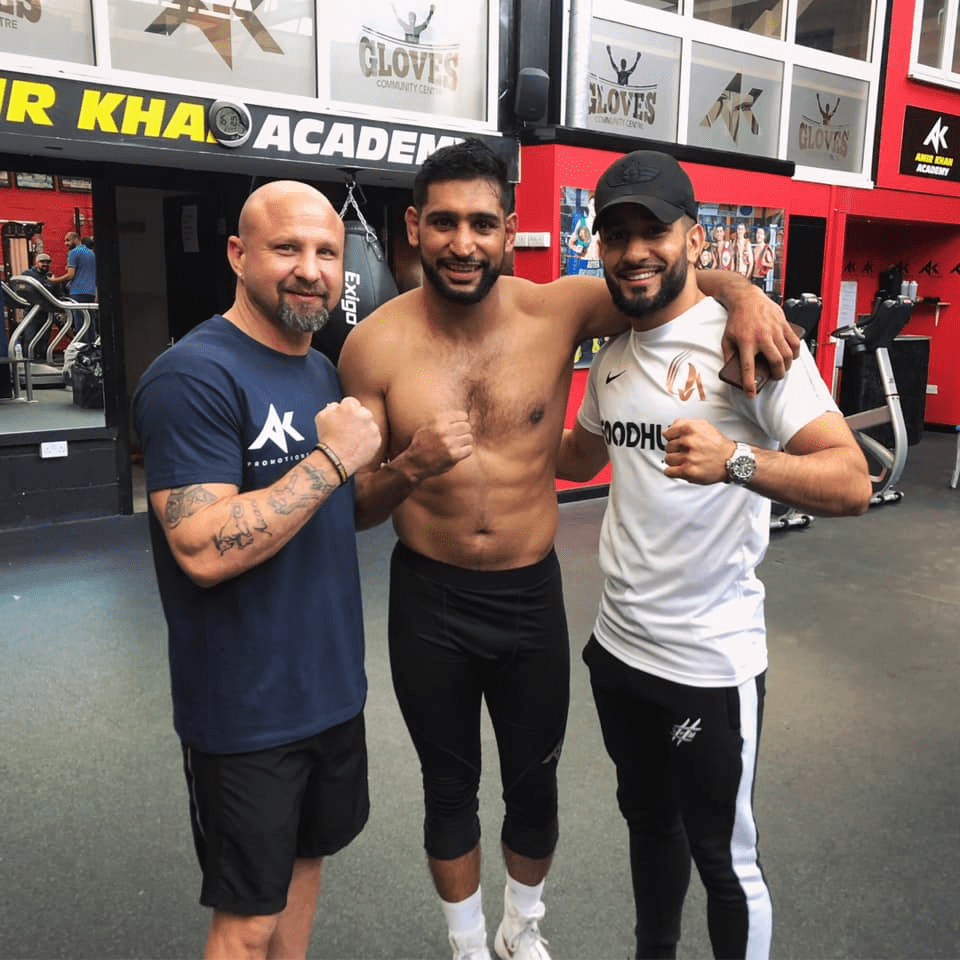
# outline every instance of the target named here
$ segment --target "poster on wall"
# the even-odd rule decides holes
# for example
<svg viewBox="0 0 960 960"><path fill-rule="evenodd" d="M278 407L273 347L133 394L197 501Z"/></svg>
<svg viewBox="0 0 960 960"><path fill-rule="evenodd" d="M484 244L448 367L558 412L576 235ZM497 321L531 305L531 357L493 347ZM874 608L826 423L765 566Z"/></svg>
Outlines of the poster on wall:
<svg viewBox="0 0 960 960"><path fill-rule="evenodd" d="M324 38L329 45L329 82L331 98L342 103L481 121L487 120L488 42L488 0L442 0L436 3L406 0L399 5L381 0L353 0L325 25Z"/></svg>
<svg viewBox="0 0 960 960"><path fill-rule="evenodd" d="M317 95L316 75L315 0L285 0L281 3L252 0L242 3L203 3L174 0L160 4L155 0L109 0L110 49L113 67L152 74L246 88L313 97Z"/></svg>
<svg viewBox="0 0 960 960"><path fill-rule="evenodd" d="M958 140L951 131L960 131L960 116L907 106L905 110L903 139L901 148L900 173L932 179L960 181L960 165L957 161L960 151L950 142Z"/></svg>
<svg viewBox="0 0 960 960"><path fill-rule="evenodd" d="M583 275L603 277L603 270L598 248L598 236L592 232L595 217L593 188L563 186L560 190L560 275ZM600 339L592 339L578 345L574 359L575 367L588 367L602 343Z"/></svg>
<svg viewBox="0 0 960 960"><path fill-rule="evenodd" d="M676 140L681 43L681 39L595 18L592 23L588 79L589 87L587 128L674 142Z"/></svg>
<svg viewBox="0 0 960 960"><path fill-rule="evenodd" d="M783 64L777 61L694 42L691 70L687 142L692 145L764 157L777 157L783 81Z"/></svg>
<svg viewBox="0 0 960 960"><path fill-rule="evenodd" d="M737 272L778 300L782 298L783 284L783 243L784 209L700 202L698 221L704 230L706 242L697 265L698 269L717 269Z"/></svg>
<svg viewBox="0 0 960 960"><path fill-rule="evenodd" d="M35 2L0 2L0 52L17 55L36 56L82 64L94 64L94 50L90 0L59 0L55 3L45 3Z"/></svg>
<svg viewBox="0 0 960 960"><path fill-rule="evenodd" d="M796 66L794 72L787 157L798 164L856 173L862 170L866 118L869 87L866 81Z"/></svg>

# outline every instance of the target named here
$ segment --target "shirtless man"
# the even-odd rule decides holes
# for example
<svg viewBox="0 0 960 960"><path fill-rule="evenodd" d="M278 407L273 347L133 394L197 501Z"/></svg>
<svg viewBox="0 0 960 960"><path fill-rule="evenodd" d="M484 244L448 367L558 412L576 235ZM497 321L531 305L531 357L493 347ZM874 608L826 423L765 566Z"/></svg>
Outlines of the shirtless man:
<svg viewBox="0 0 960 960"><path fill-rule="evenodd" d="M504 916L495 936L495 952L505 960L550 960L537 926L545 910L540 896L558 836L556 769L564 733L569 692L569 651L558 563L553 547L559 512L555 488L555 467L577 342L622 331L629 321L614 307L603 280L568 276L543 286L499 273L517 232L512 191L501 162L477 140L439 150L424 163L414 185L414 205L406 213L409 240L420 252L425 284L390 301L359 324L345 341L339 364L344 391L370 409L385 439L375 466L357 473L357 526L372 526L392 514L399 541L392 558L389 636L391 664L398 700L421 761L426 802L425 843L430 870L444 909L455 960L490 960L481 903L478 801L481 697L486 699L498 743L505 810L501 839L507 874ZM776 313L738 327L745 382L753 383L753 357L761 347L781 377L799 343ZM711 292L745 290L759 306L770 302L739 277L711 284L712 274L703 274Z"/></svg>

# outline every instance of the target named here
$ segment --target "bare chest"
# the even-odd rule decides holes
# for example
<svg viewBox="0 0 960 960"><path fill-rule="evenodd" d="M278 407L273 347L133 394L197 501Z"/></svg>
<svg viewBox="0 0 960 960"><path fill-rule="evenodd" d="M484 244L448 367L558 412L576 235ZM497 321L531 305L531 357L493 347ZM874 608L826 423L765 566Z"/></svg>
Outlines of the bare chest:
<svg viewBox="0 0 960 960"><path fill-rule="evenodd" d="M422 423L445 411L458 410L466 413L476 442L484 446L554 435L557 424L562 422L569 385L570 361L560 349L533 349L533 344L513 343L486 351L447 350L421 356L395 383L388 401L392 426L403 425L401 443L408 439Z"/></svg>

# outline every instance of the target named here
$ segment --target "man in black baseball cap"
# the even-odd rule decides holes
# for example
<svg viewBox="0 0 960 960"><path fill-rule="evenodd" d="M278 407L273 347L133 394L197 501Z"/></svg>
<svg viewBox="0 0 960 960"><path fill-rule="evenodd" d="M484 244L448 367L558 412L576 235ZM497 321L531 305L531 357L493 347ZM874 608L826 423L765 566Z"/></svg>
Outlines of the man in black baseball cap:
<svg viewBox="0 0 960 960"><path fill-rule="evenodd" d="M646 316L669 305L673 307L657 321L662 323L691 307L700 294L692 275L688 284L689 267L696 263L704 244L703 230L697 223L697 206L691 181L675 159L664 153L652 151L635 151L615 161L600 178L594 196L595 208L594 231L599 232L605 280L615 304L630 317ZM629 241L627 234L643 237L647 242L638 263L639 246Z"/></svg>
<svg viewBox="0 0 960 960"><path fill-rule="evenodd" d="M58 296L58 285L53 282L50 275L51 267L51 258L49 254L40 253L36 255L34 265L23 272L23 275L33 277L54 294ZM24 354L28 352L30 343L47 322L49 315L46 310L38 310L21 336L20 342L22 346ZM31 359L44 360L49 340L49 330L45 330L30 352Z"/></svg>
<svg viewBox="0 0 960 960"><path fill-rule="evenodd" d="M752 804L767 667L762 587L754 572L768 546L771 497L810 513L838 516L866 511L872 490L864 458L805 347L783 381L750 398L718 377L724 363L721 340L727 315L720 303L699 291L694 268L705 242L690 180L672 156L640 150L616 160L600 179L594 199L604 275L613 299L630 318L632 330L609 341L592 362L585 396L573 428L564 431L557 459L558 478L587 481L610 461L613 475L597 553L605 582L593 631L584 651L605 746L616 768L618 805L628 825L630 864L636 912L636 958L675 958L692 858L707 891L709 932L714 956L726 960L768 960L771 944L773 907L758 856L758 835Z"/></svg>

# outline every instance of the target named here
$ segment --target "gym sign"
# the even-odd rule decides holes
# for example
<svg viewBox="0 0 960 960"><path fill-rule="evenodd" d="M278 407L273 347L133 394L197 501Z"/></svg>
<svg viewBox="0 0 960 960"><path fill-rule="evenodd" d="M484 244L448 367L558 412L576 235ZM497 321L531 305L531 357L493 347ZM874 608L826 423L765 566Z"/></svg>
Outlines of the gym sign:
<svg viewBox="0 0 960 960"><path fill-rule="evenodd" d="M905 111L904 128L901 150L900 173L941 180L960 180L960 173L957 169L960 143L960 116L953 115L907 106Z"/></svg>
<svg viewBox="0 0 960 960"><path fill-rule="evenodd" d="M292 167L317 164L389 171L413 171L437 148L463 140L461 133L324 114L312 114L226 100L215 101L83 82L0 72L0 152L37 154L39 146L55 149L61 157L179 166L187 162L197 168L256 173L276 172L279 164L289 164L286 175L294 175ZM518 170L518 145L512 140L496 137L481 137L505 160L514 179ZM299 176L316 175L312 169L298 171Z"/></svg>

